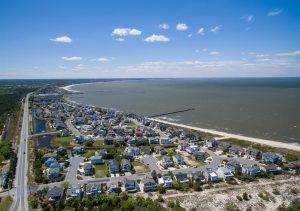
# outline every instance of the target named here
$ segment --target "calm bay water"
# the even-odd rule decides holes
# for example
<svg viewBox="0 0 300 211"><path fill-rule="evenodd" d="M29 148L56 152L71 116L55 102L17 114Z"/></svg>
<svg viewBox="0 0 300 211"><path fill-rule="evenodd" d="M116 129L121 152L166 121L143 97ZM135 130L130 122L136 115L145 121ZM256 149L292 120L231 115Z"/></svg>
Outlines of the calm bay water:
<svg viewBox="0 0 300 211"><path fill-rule="evenodd" d="M212 129L255 137L294 143L300 143L300 78L251 78L249 79L161 79L120 81L77 85L71 88L84 93L71 96L71 100L85 104L98 106L115 108L120 110L148 115L152 115L179 110L191 108L195 108L195 110L163 117L167 120L182 123L189 125Z"/></svg>

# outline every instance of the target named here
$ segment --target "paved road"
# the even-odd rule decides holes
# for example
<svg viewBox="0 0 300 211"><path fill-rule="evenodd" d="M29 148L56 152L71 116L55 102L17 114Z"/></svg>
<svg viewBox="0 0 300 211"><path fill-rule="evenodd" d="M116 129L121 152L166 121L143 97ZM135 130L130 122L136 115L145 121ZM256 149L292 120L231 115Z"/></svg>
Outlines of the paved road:
<svg viewBox="0 0 300 211"><path fill-rule="evenodd" d="M24 109L22 127L20 135L20 143L18 147L18 158L17 165L16 169L17 169L16 173L15 182L15 189L16 187L15 193L13 196L14 201L10 209L12 211L28 211L28 198L27 188L28 190L27 183L27 177L28 161L27 163L28 141L28 102L30 94L28 94L25 99L24 105Z"/></svg>
<svg viewBox="0 0 300 211"><path fill-rule="evenodd" d="M74 127L74 125L68 120L66 120L65 123L68 128L75 136L79 136L82 135L78 129Z"/></svg>

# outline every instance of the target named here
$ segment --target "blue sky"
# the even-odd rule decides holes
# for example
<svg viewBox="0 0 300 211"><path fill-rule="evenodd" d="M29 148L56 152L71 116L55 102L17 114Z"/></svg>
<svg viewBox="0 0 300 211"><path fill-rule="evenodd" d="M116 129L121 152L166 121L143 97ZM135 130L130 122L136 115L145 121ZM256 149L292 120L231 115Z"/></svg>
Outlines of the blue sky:
<svg viewBox="0 0 300 211"><path fill-rule="evenodd" d="M300 1L260 1L233 1L157 0L145 1L113 0L108 1L86 0L29 0L25 1L1 0L0 5L0 78L132 78L148 77L277 77L281 76L290 77L300 76Z"/></svg>

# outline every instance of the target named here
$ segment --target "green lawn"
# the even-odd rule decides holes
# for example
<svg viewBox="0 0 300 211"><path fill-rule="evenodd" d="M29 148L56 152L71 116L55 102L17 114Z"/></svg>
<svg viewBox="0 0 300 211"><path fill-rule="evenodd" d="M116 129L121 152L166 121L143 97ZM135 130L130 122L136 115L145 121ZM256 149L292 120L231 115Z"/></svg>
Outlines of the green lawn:
<svg viewBox="0 0 300 211"><path fill-rule="evenodd" d="M133 161L132 164L137 174L138 173L145 173L150 171L150 168L146 165L138 161Z"/></svg>
<svg viewBox="0 0 300 211"><path fill-rule="evenodd" d="M107 176L107 164L105 163L106 164L96 165L95 166L95 174L96 178L102 178Z"/></svg>
<svg viewBox="0 0 300 211"><path fill-rule="evenodd" d="M54 141L53 139L53 144L57 146L71 147L71 143L72 143L74 137L72 136L68 136L66 137L55 137Z"/></svg>
<svg viewBox="0 0 300 211"><path fill-rule="evenodd" d="M103 138L101 139L95 140L94 144L93 145L93 146L98 148L99 147L100 148L104 146L103 141L104 143L104 139Z"/></svg>
<svg viewBox="0 0 300 211"><path fill-rule="evenodd" d="M2 198L1 202L0 203L0 210L3 211L9 211L11 205L13 201L11 197L9 195L8 197Z"/></svg>
<svg viewBox="0 0 300 211"><path fill-rule="evenodd" d="M95 153L95 151L93 150L86 150L84 154L82 156L86 158L88 158L92 157Z"/></svg>

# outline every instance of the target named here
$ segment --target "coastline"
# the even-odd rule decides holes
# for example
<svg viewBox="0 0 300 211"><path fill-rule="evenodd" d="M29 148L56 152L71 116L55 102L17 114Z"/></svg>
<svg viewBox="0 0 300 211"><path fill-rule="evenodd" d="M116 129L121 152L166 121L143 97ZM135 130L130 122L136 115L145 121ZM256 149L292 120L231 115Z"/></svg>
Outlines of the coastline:
<svg viewBox="0 0 300 211"><path fill-rule="evenodd" d="M282 148L300 152L300 146L295 145L286 143L263 139L250 137L242 135L238 135L230 133L218 131L210 129L196 127L167 121L158 119L156 118L147 118L150 120L169 125L183 128L197 131L202 132L209 133L227 138L232 138L250 142L259 144L264 145L266 145L277 148Z"/></svg>
<svg viewBox="0 0 300 211"><path fill-rule="evenodd" d="M283 142L264 139L251 137L243 135L241 135L225 132L219 131L212 129L203 128L177 123L172 122L163 120L156 118L148 118L148 119L161 123L167 124L173 126L180 127L180 128L193 130L201 132L208 133L215 135L220 136L225 139L228 138L238 139L241 140L259 144L264 145L265 145L277 148L282 148L300 152L300 145L295 144L291 143L287 143ZM106 82L90 82L88 83L84 83L72 84L67 86L61 87L60 88L68 92L73 93L79 93L81 92L72 89L73 86L84 84L104 83ZM67 101L77 104L82 104L75 101L71 101L70 99L67 99Z"/></svg>
<svg viewBox="0 0 300 211"><path fill-rule="evenodd" d="M82 83L73 84L61 87L59 87L59 88L64 90L68 92L75 93L80 93L80 91L73 90L72 88L73 86L82 85L88 84L101 83L105 83L101 81L98 82L94 82Z"/></svg>

